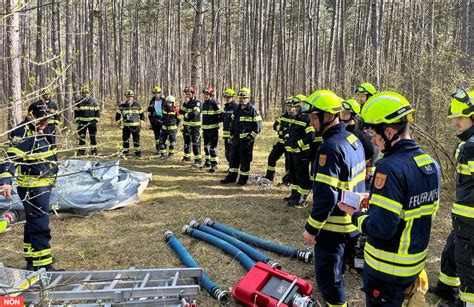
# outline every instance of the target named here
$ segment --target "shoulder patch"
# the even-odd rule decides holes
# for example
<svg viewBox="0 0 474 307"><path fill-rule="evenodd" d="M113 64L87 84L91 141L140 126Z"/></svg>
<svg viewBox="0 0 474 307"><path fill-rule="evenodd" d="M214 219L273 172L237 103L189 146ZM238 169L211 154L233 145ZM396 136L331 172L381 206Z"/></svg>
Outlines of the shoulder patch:
<svg viewBox="0 0 474 307"><path fill-rule="evenodd" d="M387 174L377 173L374 179L374 184L375 188L380 189L381 189L385 186L387 179Z"/></svg>
<svg viewBox="0 0 474 307"><path fill-rule="evenodd" d="M327 155L325 154L320 154L319 157L319 164L321 167L325 166L327 159Z"/></svg>
<svg viewBox="0 0 474 307"><path fill-rule="evenodd" d="M196 103L196 107L197 105L199 107L201 104L198 100Z"/></svg>

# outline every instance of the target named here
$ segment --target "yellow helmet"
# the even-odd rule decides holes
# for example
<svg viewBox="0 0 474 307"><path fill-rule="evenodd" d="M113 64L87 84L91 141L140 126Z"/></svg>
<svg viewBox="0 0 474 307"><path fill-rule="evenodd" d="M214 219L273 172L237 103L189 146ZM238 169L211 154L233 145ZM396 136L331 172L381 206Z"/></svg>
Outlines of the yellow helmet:
<svg viewBox="0 0 474 307"><path fill-rule="evenodd" d="M135 96L135 92L133 90L129 89L125 92L125 96L128 96L126 97L131 96Z"/></svg>
<svg viewBox="0 0 474 307"><path fill-rule="evenodd" d="M292 105L298 106L296 105L303 106L304 103L308 102L307 97L305 95L301 94L298 94L292 98Z"/></svg>
<svg viewBox="0 0 474 307"><path fill-rule="evenodd" d="M153 94L157 93L161 93L162 91L162 90L160 86L154 86L152 92Z"/></svg>
<svg viewBox="0 0 474 307"><path fill-rule="evenodd" d="M354 99L343 100L342 105L343 109L350 111L352 113L356 114L360 114L361 108L360 104Z"/></svg>
<svg viewBox="0 0 474 307"><path fill-rule="evenodd" d="M251 90L245 87L242 87L239 91L237 95L240 98L249 98L251 93L250 91Z"/></svg>
<svg viewBox="0 0 474 307"><path fill-rule="evenodd" d="M232 97L236 95L234 94L236 94L234 90L230 88L226 88L223 93L223 96L226 97Z"/></svg>
<svg viewBox="0 0 474 307"><path fill-rule="evenodd" d="M364 93L372 95L374 95L377 93L377 89L370 83L366 82L361 84L356 88L355 93Z"/></svg>
<svg viewBox="0 0 474 307"><path fill-rule="evenodd" d="M308 104L304 107L304 111L311 113L316 112L325 112L336 115L343 110L342 105L342 99L333 92L329 90L317 90L307 97Z"/></svg>
<svg viewBox="0 0 474 307"><path fill-rule="evenodd" d="M284 103L286 107L287 105L287 107L292 105L293 103L293 96L289 96L285 99Z"/></svg>
<svg viewBox="0 0 474 307"><path fill-rule="evenodd" d="M90 93L91 91L89 87L87 86L82 86L80 92L83 93Z"/></svg>
<svg viewBox="0 0 474 307"><path fill-rule="evenodd" d="M474 91L470 91L468 92L463 89L460 89L450 96L454 97L453 98L450 103L448 114L448 118L466 117L470 117L474 115Z"/></svg>
<svg viewBox="0 0 474 307"><path fill-rule="evenodd" d="M406 121L411 122L413 119L411 114L415 111L411 106L408 100L400 94L394 92L386 91L385 92L381 92L369 98L363 106L360 114L365 123L373 125L398 123Z"/></svg>

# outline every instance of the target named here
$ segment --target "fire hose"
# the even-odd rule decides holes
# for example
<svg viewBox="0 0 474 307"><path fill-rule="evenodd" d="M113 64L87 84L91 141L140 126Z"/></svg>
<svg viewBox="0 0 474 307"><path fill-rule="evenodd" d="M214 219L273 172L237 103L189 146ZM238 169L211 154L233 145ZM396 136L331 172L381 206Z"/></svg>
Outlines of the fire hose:
<svg viewBox="0 0 474 307"><path fill-rule="evenodd" d="M187 234L194 238L196 238L215 246L220 249L229 254L238 260L248 272L255 264L253 260L239 249L233 245L219 238L204 232L197 229L192 228L188 225L184 225L182 231L185 234Z"/></svg>
<svg viewBox="0 0 474 307"><path fill-rule="evenodd" d="M188 252L180 242L174 235L171 231L166 231L164 234L165 239L169 245L176 253L182 262L189 268L198 268L199 266ZM199 282L208 293L212 297L218 301L221 305L225 305L229 304L230 300L230 295L228 291L222 290L203 272L199 278Z"/></svg>
<svg viewBox="0 0 474 307"><path fill-rule="evenodd" d="M229 243L233 245L249 256L251 258L257 262L262 262L272 267L281 268L279 264L271 260L268 256L252 247L241 241L235 238L217 230L203 224L199 224L196 220L192 220L189 224L191 227L197 229L214 236Z"/></svg>
<svg viewBox="0 0 474 307"><path fill-rule="evenodd" d="M306 263L311 263L313 259L313 251L301 251L295 248L282 245L268 241L235 229L231 227L213 221L209 218L204 219L204 224L228 235L236 238L248 244L285 256L295 258L302 261Z"/></svg>

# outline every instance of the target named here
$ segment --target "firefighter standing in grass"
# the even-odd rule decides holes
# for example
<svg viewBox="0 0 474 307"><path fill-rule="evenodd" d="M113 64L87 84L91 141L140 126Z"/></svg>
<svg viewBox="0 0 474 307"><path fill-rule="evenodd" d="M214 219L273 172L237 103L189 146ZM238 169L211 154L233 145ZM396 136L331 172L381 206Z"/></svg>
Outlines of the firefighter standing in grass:
<svg viewBox="0 0 474 307"><path fill-rule="evenodd" d="M346 306L347 302L343 277L344 267L344 253L346 241L359 234L356 227L352 225L350 217L336 206L341 197L342 190L350 190L354 192L365 192L365 162L362 144L354 135L345 130L344 124L340 123L339 114L342 110L341 98L329 90L320 90L311 95L311 101L304 106L304 111L309 113L314 124L315 130L321 132L323 141L319 149L317 161L314 172L313 191L313 202L312 211L307 221L303 235L305 244L314 244L314 249L316 281L324 299L329 306Z"/></svg>
<svg viewBox="0 0 474 307"><path fill-rule="evenodd" d="M79 148L77 152L78 155L85 155L86 135L88 131L89 133L91 149L91 154L96 156L97 152L97 142L96 138L97 132L97 126L100 119L100 108L95 99L90 96L90 91L89 87L85 86L81 88L81 96L80 100L76 104L74 110L74 118L76 122L77 126L77 131L79 139Z"/></svg>
<svg viewBox="0 0 474 307"><path fill-rule="evenodd" d="M144 113L139 102L135 100L135 94L133 90L129 90L125 93L126 99L125 103L120 104L115 116L115 121L117 126L122 127L122 153L126 158L129 154L129 149L130 145L129 142L130 136L132 136L135 154L137 157L141 157L140 135L140 131L142 126L144 122Z"/></svg>
<svg viewBox="0 0 474 307"><path fill-rule="evenodd" d="M309 175L309 166L311 158L310 153L310 146L314 139L315 130L311 123L311 119L310 115L302 112L303 103L307 103L307 97L301 94L292 98L290 113L291 122L284 134L284 143L285 149L288 154L288 159L291 187L292 192L288 199L288 205L296 207L305 207L307 204L306 200L311 188L311 183Z"/></svg>
<svg viewBox="0 0 474 307"><path fill-rule="evenodd" d="M222 120L223 111L218 102L213 99L215 93L214 89L210 87L207 87L202 90L204 101L202 107L202 123L204 147L206 158L204 167L210 167L209 172L214 173L217 171L218 165L218 153L217 148L219 136L219 124Z"/></svg>
<svg viewBox="0 0 474 307"><path fill-rule="evenodd" d="M461 89L452 95L448 116L452 120L455 127L460 133L458 137L460 141L455 152L455 158L457 162L456 199L452 211L452 219L453 229L448 237L441 259L441 270L437 286L430 290L440 297L450 301L455 301L459 293L459 298L456 302L456 306L474 306L474 187L474 128L473 124L474 114L474 91L467 92Z"/></svg>
<svg viewBox="0 0 474 307"><path fill-rule="evenodd" d="M27 261L27 270L37 270L44 267L48 271L53 270L52 263L53 262L50 243L51 237L51 231L49 227L50 195L55 182L58 169L54 135L44 133L50 119L54 115L46 104L36 103L30 107L27 118L10 135L10 146L7 150L8 158L0 166L0 186L1 194L8 199L11 199L12 191L12 179L16 176L17 192L22 201L26 216L26 222L24 226L24 240L23 247L25 260Z"/></svg>
<svg viewBox="0 0 474 307"><path fill-rule="evenodd" d="M253 148L257 134L261 132L262 126L262 118L257 110L250 101L250 90L244 87L240 89L237 95L240 101L240 108L234 113L234 117L231 129L232 146L231 153L231 161L227 175L223 180L219 181L224 184L236 182L238 176L239 178L237 185L242 186L246 184L249 176L250 166L253 156Z"/></svg>
<svg viewBox="0 0 474 307"><path fill-rule="evenodd" d="M273 125L273 129L277 132L277 142L273 146L268 158L266 175L265 176L268 180L273 181L275 176L277 162L285 153L284 136L287 129L291 122L290 114L292 106L292 97L288 97L285 101L285 112L279 116ZM288 162L285 157L285 171L288 172Z"/></svg>
<svg viewBox="0 0 474 307"><path fill-rule="evenodd" d="M149 105L147 110L148 112L148 119L154 134L155 144L157 152L161 151L159 144L160 142L160 135L162 131L163 117L163 109L165 105L165 100L162 96L162 90L160 86L155 86L152 91L154 97L150 100Z"/></svg>
<svg viewBox="0 0 474 307"><path fill-rule="evenodd" d="M160 136L159 144L160 152L160 159L170 158L174 155L176 143L177 134L177 130L180 122L180 118L179 109L175 105L175 97L171 96L166 97L165 102L166 102L162 109L162 130ZM169 142L169 146L167 149L167 139Z"/></svg>
<svg viewBox="0 0 474 307"><path fill-rule="evenodd" d="M228 163L231 161L230 155L231 149L231 142L230 131L233 120L233 114L240 108L239 104L235 100L235 92L232 88L228 88L223 91L223 96L225 100L223 116L222 115L223 121L223 135L225 150L225 156Z"/></svg>
<svg viewBox="0 0 474 307"><path fill-rule="evenodd" d="M201 136L200 132L201 126L201 102L195 97L196 89L192 87L186 87L184 90L186 100L180 108L180 112L183 116L183 127L184 149L184 155L182 161L184 162L191 161L191 148L194 156L194 167L200 167L202 162L201 155Z"/></svg>
<svg viewBox="0 0 474 307"><path fill-rule="evenodd" d="M378 162L370 193L368 210L363 212L340 202L339 208L352 216L352 222L359 230L368 236L364 251L363 287L366 297L366 306L401 306L404 300L404 292L409 290L423 270L425 265L433 215L436 213L439 204L440 172L438 164L410 137L409 126L414 111L405 97L393 92L382 92L370 98L362 108L361 116L367 126L371 127L372 141L384 153L384 157Z"/></svg>

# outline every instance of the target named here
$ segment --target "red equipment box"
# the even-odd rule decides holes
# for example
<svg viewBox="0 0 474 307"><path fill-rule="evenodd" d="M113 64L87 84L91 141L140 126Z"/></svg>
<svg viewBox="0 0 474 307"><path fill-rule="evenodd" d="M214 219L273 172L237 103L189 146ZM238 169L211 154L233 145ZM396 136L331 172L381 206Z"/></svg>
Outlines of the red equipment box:
<svg viewBox="0 0 474 307"><path fill-rule="evenodd" d="M261 262L257 262L256 264L233 289L232 294L236 301L247 306L290 307L296 306L301 307L310 307L314 305L313 301L310 297L313 287L308 281L272 267Z"/></svg>

